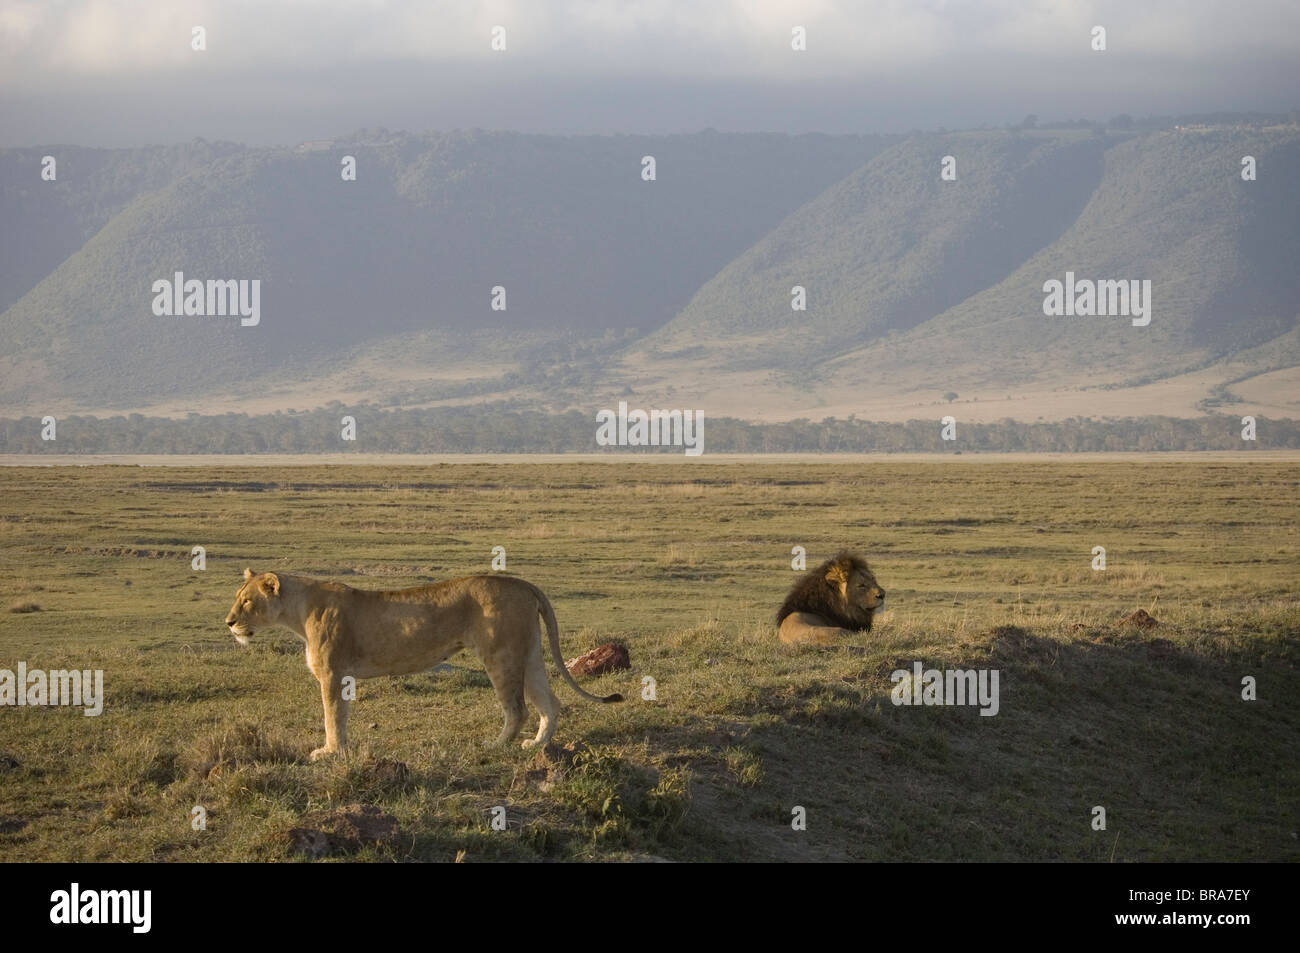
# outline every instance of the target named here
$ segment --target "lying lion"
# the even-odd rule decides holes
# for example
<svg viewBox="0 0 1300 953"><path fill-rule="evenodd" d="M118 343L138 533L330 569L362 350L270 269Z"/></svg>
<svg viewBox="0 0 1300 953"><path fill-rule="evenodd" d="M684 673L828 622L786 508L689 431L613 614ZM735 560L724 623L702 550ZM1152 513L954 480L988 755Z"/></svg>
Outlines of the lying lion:
<svg viewBox="0 0 1300 953"><path fill-rule="evenodd" d="M874 613L884 609L885 595L863 557L850 553L841 553L808 573L797 582L787 596L776 617L781 643L831 645L840 637L870 631Z"/></svg>
<svg viewBox="0 0 1300 953"><path fill-rule="evenodd" d="M345 751L349 704L342 680L406 674L428 670L463 648L471 648L483 663L504 710L504 726L496 742L505 744L516 738L526 714L525 698L540 714L536 738L522 742L524 747L546 744L554 734L560 702L550 688L542 650L539 617L545 620L551 650L563 678L583 698L598 702L622 701L617 693L600 698L582 689L563 665L555 616L549 600L537 587L519 578L500 575L477 575L405 590L372 591L285 574L245 571L244 582L225 621L237 640L245 646L256 628L274 625L286 626L306 642L306 663L320 685L325 717L326 745L311 752L312 759Z"/></svg>

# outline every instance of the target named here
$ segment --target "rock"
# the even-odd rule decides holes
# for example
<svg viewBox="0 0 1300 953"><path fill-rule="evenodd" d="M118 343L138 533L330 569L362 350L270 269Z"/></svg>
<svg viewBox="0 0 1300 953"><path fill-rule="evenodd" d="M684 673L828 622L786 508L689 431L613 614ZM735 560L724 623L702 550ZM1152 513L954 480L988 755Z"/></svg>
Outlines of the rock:
<svg viewBox="0 0 1300 953"><path fill-rule="evenodd" d="M1144 610L1139 609L1134 612L1120 621L1119 625L1134 625L1144 629L1150 629L1155 627L1159 624L1157 620L1151 616Z"/></svg>
<svg viewBox="0 0 1300 953"><path fill-rule="evenodd" d="M311 814L303 817L304 826L290 829L285 836L292 850L313 857L320 857L335 853L355 851L366 845L396 846L400 833L396 818L377 806L354 804Z"/></svg>
<svg viewBox="0 0 1300 953"><path fill-rule="evenodd" d="M15 770L20 767L20 762L15 758L7 754L0 753L0 772L5 772Z"/></svg>
<svg viewBox="0 0 1300 953"><path fill-rule="evenodd" d="M628 651L625 647L614 643L606 643L583 655L566 662L566 667L573 676L595 676L630 668L630 659Z"/></svg>

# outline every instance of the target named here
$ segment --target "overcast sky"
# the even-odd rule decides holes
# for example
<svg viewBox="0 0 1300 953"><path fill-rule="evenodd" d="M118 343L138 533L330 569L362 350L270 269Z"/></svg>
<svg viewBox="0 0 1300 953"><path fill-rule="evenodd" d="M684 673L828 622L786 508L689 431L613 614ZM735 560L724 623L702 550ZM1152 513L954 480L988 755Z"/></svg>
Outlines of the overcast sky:
<svg viewBox="0 0 1300 953"><path fill-rule="evenodd" d="M197 136L259 144L296 142L380 126L414 131L473 127L564 133L736 131L865 132L1007 124L1034 112L1043 120L1232 110L1289 111L1300 107L1300 0L694 0L465 0L0 0L0 146L66 143L115 146L188 141ZM1107 52L1090 50L1093 26L1107 28ZM807 51L791 51L791 30L806 28ZM206 51L190 48L194 26L206 28ZM491 50L491 30L505 27L506 51Z"/></svg>

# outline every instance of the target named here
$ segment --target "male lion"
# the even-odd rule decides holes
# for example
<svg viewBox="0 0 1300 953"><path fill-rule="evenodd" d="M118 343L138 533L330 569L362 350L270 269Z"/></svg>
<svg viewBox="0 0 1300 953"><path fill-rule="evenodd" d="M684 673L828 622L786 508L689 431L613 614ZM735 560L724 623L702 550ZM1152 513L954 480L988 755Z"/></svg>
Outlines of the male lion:
<svg viewBox="0 0 1300 953"><path fill-rule="evenodd" d="M828 645L833 644L836 638L871 629L874 612L884 610L885 595L863 557L851 553L843 552L805 575L792 588L776 616L782 643Z"/></svg>
<svg viewBox="0 0 1300 953"><path fill-rule="evenodd" d="M544 619L552 652L562 676L581 697L598 702L623 701L617 693L600 698L582 689L564 666L555 616L549 600L536 586L513 576L477 575L404 590L372 591L285 574L255 573L245 568L244 582L225 621L237 640L245 646L256 628L278 624L290 629L305 641L307 666L319 681L325 716L326 745L311 752L312 759L345 751L349 703L343 693L343 679L407 674L427 670L463 648L470 647L482 661L504 710L504 726L497 742L504 745L516 737L526 714L525 699L541 714L537 735L522 746L546 745L555 732L559 701L550 688L541 643L539 617Z"/></svg>

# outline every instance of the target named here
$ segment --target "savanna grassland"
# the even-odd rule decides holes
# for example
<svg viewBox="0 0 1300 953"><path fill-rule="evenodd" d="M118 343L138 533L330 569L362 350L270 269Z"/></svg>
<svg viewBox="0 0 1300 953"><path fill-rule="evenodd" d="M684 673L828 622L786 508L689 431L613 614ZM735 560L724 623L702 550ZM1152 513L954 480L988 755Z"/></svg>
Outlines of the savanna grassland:
<svg viewBox="0 0 1300 953"><path fill-rule="evenodd" d="M0 668L103 669L106 701L98 718L71 708L0 707L0 860L269 860L295 857L288 832L316 812L347 804L377 805L399 821L398 843L335 856L367 860L902 860L1231 861L1300 859L1300 597L1300 465L1286 462L1033 463L495 464L171 468L0 468ZM614 639L629 647L633 669L589 680L592 692L625 694L623 705L588 705L553 678L564 708L550 754L483 746L500 728L501 709L477 659L464 653L430 674L363 681L351 715L351 758L311 763L306 755L324 741L320 700L297 637L284 630L260 630L243 650L222 623L246 567L318 575L363 588L408 586L488 570L493 546L505 546L509 571L539 584L554 601L567 658ZM875 630L833 650L796 650L777 645L771 617L791 582L793 546L805 546L810 567L845 546L866 552L889 599ZM919 660L927 666L999 669L1000 713L982 718L975 707L895 707L889 673ZM1139 607L1160 621L1154 630L1119 623ZM791 830L793 806L807 808L807 830ZM506 806L507 830L492 830L492 807ZM1242 700L1243 677L1257 679L1257 701ZM191 569L193 546L206 547L206 570ZM1093 546L1106 547L1106 570L1091 569ZM191 829L193 806L207 810L206 830ZM1106 807L1106 830L1092 829L1093 806ZM656 701L641 698L644 678L654 679Z"/></svg>

